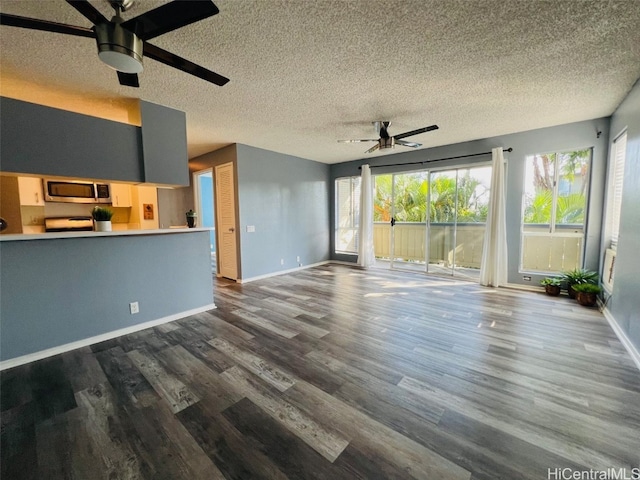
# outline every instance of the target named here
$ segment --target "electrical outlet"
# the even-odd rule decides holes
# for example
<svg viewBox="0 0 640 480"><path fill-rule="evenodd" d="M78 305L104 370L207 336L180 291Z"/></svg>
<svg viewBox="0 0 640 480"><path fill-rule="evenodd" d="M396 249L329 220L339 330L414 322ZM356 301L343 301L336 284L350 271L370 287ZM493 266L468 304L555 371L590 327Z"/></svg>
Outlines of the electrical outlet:
<svg viewBox="0 0 640 480"><path fill-rule="evenodd" d="M299 264L300 260L300 256L297 256L296 258L296 262L298 262Z"/></svg>
<svg viewBox="0 0 640 480"><path fill-rule="evenodd" d="M136 300L136 302L133 302L129 303L130 314L135 314L139 313L139 304Z"/></svg>
<svg viewBox="0 0 640 480"><path fill-rule="evenodd" d="M531 276L523 276L523 280L526 281L531 281Z"/></svg>
<svg viewBox="0 0 640 480"><path fill-rule="evenodd" d="M281 266L284 265L284 260L282 257L280 262Z"/></svg>

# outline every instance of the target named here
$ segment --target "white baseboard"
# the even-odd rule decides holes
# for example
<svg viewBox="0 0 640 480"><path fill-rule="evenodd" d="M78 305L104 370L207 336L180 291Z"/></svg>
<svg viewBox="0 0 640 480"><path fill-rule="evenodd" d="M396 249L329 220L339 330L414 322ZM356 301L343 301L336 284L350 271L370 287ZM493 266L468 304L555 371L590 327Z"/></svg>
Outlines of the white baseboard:
<svg viewBox="0 0 640 480"><path fill-rule="evenodd" d="M274 272L268 274L252 277L245 279L238 279L236 283L246 283L254 281L268 278L285 274L307 269L326 264L335 262L328 260L327 261L317 262L319 263L310 264L290 269Z"/></svg>
<svg viewBox="0 0 640 480"><path fill-rule="evenodd" d="M45 358L80 348L128 334L156 326L217 308L214 303L205 306L178 313L158 319L120 329L55 347L14 358L0 362L0 371L22 365Z"/></svg>
<svg viewBox="0 0 640 480"><path fill-rule="evenodd" d="M618 338L625 348L631 357L637 368L640 370L640 353L629 339L626 334L621 328L613 316L607 308L604 308L602 311L605 317Z"/></svg>
<svg viewBox="0 0 640 480"><path fill-rule="evenodd" d="M533 292L538 292L536 293L545 292L544 287L540 287L532 285L525 285L521 284L507 283L507 284L500 287L506 288L526 291Z"/></svg>

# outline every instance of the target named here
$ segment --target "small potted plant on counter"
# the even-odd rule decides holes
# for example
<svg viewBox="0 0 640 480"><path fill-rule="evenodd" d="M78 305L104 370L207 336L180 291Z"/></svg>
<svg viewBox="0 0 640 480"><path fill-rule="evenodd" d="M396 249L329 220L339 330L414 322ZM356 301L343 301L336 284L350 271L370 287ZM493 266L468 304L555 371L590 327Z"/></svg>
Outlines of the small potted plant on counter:
<svg viewBox="0 0 640 480"><path fill-rule="evenodd" d="M598 273L596 272L584 269L574 269L574 270L562 273L561 279L566 282L568 294L570 298L576 298L574 287L580 284L597 284L599 277Z"/></svg>
<svg viewBox="0 0 640 480"><path fill-rule="evenodd" d="M561 287L562 279L558 277L548 277L540 281L540 284L545 287L545 291L548 295L553 296L558 296L561 291Z"/></svg>
<svg viewBox="0 0 640 480"><path fill-rule="evenodd" d="M191 209L186 213L187 224L189 228L194 228L196 223L197 215L198 214Z"/></svg>
<svg viewBox="0 0 640 480"><path fill-rule="evenodd" d="M583 283L572 286L576 294L576 298L577 302L581 305L590 307L596 304L598 294L601 292L601 288L598 285L590 283Z"/></svg>
<svg viewBox="0 0 640 480"><path fill-rule="evenodd" d="M111 219L113 215L113 211L111 209L104 207L97 206L92 209L92 216L94 223L94 231L112 231Z"/></svg>

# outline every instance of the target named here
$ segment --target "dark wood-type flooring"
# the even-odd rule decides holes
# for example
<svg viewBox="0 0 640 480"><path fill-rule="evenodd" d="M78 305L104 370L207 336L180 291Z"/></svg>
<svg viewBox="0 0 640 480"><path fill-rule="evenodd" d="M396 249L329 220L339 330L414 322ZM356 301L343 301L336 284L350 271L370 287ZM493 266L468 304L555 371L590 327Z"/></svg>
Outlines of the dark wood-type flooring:
<svg viewBox="0 0 640 480"><path fill-rule="evenodd" d="M378 270L364 271L341 265L328 265L241 285L216 280L215 299L218 309L5 371L1 375L2 443L2 479L387 479L546 479L550 468L580 469L633 468L640 464L640 374L601 314L567 299L507 289L492 289L435 277Z"/></svg>

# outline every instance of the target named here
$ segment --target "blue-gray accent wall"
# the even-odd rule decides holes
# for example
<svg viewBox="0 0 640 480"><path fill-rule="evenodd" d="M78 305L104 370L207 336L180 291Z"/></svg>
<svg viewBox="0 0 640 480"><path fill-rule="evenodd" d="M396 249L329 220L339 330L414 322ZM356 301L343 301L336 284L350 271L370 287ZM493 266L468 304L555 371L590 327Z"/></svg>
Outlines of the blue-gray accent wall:
<svg viewBox="0 0 640 480"><path fill-rule="evenodd" d="M24 173L42 175L62 176L142 182L143 178L142 164L140 148L140 128L135 126L4 97L0 97L0 107L2 114L0 142L1 163L0 168L3 172Z"/></svg>
<svg viewBox="0 0 640 480"><path fill-rule="evenodd" d="M2 172L64 177L72 177L170 185L189 185L186 139L186 118L183 112L140 100L141 127L4 97L0 97L0 108L3 117L0 126L0 168Z"/></svg>
<svg viewBox="0 0 640 480"><path fill-rule="evenodd" d="M185 113L177 110L147 102L140 101L141 123L141 139L144 180L146 183L189 186L189 176L187 150L186 117Z"/></svg>
<svg viewBox="0 0 640 480"><path fill-rule="evenodd" d="M213 290L209 254L209 231L193 231L184 233L10 241L0 242L2 300L0 304L1 333L0 358L3 361L199 308L211 305L213 301ZM129 313L129 302L139 302L140 312L134 315Z"/></svg>
<svg viewBox="0 0 640 480"><path fill-rule="evenodd" d="M241 279L248 279L329 260L329 165L244 145L238 143L237 148L237 178L239 206L240 245L242 262ZM255 233L247 232L247 226L255 226Z"/></svg>
<svg viewBox="0 0 640 480"><path fill-rule="evenodd" d="M611 138L613 140L626 129L627 135L627 144L620 223L619 238L615 267L614 285L611 297L608 302L609 311L617 323L637 349L640 352L640 79L613 115L611 121Z"/></svg>
<svg viewBox="0 0 640 480"><path fill-rule="evenodd" d="M504 154L507 161L507 207L508 283L538 286L544 275L526 273L532 281L523 281L523 273L519 271L521 222L525 166L525 158L532 154L575 149L593 148L584 262L586 268L598 270L600 254L601 222L605 184L609 131L609 117L534 130L423 150L409 151L397 154L371 157L356 161L331 165L331 207L331 245L332 259L356 262L357 256L335 254L335 211L334 198L335 178L360 175L359 166L367 163L372 166L391 164L395 166L372 169L372 174L413 171L434 168L440 169L464 165L471 165L491 161L491 155L435 162L422 165L398 165L404 163L419 162L491 151L494 147L513 148L512 152ZM441 124L439 128L455 128ZM425 139L430 134L424 134ZM417 142L422 137L416 137Z"/></svg>

